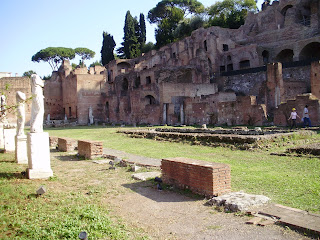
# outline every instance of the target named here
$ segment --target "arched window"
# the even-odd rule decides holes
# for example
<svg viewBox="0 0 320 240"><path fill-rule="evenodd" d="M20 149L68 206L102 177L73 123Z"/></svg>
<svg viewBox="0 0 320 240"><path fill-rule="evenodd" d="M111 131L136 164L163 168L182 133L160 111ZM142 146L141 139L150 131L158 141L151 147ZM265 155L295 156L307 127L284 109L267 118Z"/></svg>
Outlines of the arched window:
<svg viewBox="0 0 320 240"><path fill-rule="evenodd" d="M320 43L318 42L313 42L308 44L301 50L301 51L299 55L299 60L312 60L312 59L316 60L320 59Z"/></svg>
<svg viewBox="0 0 320 240"><path fill-rule="evenodd" d="M276 56L276 60L279 62L292 62L293 60L293 58L294 54L292 49L285 49L283 50Z"/></svg>
<svg viewBox="0 0 320 240"><path fill-rule="evenodd" d="M156 101L154 97L150 95L148 95L144 98L147 100L147 104L151 105L155 105L156 103Z"/></svg>

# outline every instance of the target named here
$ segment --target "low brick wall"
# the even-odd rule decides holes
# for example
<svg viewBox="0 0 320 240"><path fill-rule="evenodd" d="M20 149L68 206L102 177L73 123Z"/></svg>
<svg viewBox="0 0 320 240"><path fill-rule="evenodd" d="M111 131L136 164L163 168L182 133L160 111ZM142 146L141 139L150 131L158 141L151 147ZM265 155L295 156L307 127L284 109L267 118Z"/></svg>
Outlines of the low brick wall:
<svg viewBox="0 0 320 240"><path fill-rule="evenodd" d="M207 196L217 196L231 191L231 181L230 166L226 164L218 163L213 163L185 158L179 158L162 159L161 165L162 175L162 179L164 183L176 186L183 189L190 189L192 192Z"/></svg>
<svg viewBox="0 0 320 240"><path fill-rule="evenodd" d="M50 136L49 139L49 143L50 147L56 148L56 147L58 144L58 137L52 136Z"/></svg>
<svg viewBox="0 0 320 240"><path fill-rule="evenodd" d="M91 159L102 156L103 154L103 145L101 141L89 141L79 140L78 143L78 150L79 156L82 156L86 158L87 159Z"/></svg>
<svg viewBox="0 0 320 240"><path fill-rule="evenodd" d="M58 149L59 151L68 152L76 150L78 144L77 140L76 140L69 138L58 138Z"/></svg>

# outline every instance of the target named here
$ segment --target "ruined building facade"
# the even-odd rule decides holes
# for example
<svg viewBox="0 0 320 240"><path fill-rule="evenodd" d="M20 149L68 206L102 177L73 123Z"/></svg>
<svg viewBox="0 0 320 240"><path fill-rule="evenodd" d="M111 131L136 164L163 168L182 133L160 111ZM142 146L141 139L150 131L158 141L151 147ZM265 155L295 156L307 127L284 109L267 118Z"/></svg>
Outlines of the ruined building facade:
<svg viewBox="0 0 320 240"><path fill-rule="evenodd" d="M273 122L280 125L287 125L287 116L293 106L301 116L304 105L308 104L312 124L320 124L319 100L320 96L320 0L282 0L263 4L263 10L256 14L250 13L243 26L238 29L227 29L218 27L202 28L193 32L191 36L163 47L157 51L154 50L138 58L112 61L107 66L93 69L80 68L72 71L69 62L64 62L58 72L54 73L51 80L46 81L45 90L46 115L50 113L51 119L62 119L66 115L68 119L72 119L80 124L88 124L90 108L96 122L135 124L165 124L174 125L178 124L251 125L261 125Z"/></svg>

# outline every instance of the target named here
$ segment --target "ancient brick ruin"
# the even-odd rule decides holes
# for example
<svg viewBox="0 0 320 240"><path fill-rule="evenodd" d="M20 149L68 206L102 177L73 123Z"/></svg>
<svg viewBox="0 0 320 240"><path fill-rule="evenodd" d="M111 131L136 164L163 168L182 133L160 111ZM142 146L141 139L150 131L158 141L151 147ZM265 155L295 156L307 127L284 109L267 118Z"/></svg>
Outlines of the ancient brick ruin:
<svg viewBox="0 0 320 240"><path fill-rule="evenodd" d="M218 163L210 163L203 161L197 160L178 157L179 158L166 159L162 159L161 164L162 180L163 178L164 183L176 186L183 189L189 189L193 192L203 195L208 196L217 196L231 191L231 175L230 166L226 164Z"/></svg>
<svg viewBox="0 0 320 240"><path fill-rule="evenodd" d="M274 123L278 125L286 125L287 116L294 105L301 116L304 105L308 104L312 125L319 125L320 69L320 2L309 0L281 0L273 1L272 5L264 4L263 10L256 14L250 13L243 26L238 29L226 29L218 27L202 28L193 32L191 36L148 53L138 58L115 60L104 67L97 67L89 69L81 68L72 71L70 64L66 61L45 85L46 107L46 114L50 114L51 119L64 119L65 115L69 120L88 125L90 108L95 122L101 122L119 124L162 124L175 125L179 124L252 125L261 125Z"/></svg>

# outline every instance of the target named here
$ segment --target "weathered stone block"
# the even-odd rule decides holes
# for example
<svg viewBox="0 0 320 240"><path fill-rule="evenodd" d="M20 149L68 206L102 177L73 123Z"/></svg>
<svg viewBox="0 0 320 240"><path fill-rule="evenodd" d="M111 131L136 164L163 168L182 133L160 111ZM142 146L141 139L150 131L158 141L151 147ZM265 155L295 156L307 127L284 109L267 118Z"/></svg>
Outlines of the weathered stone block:
<svg viewBox="0 0 320 240"><path fill-rule="evenodd" d="M96 157L99 157L103 155L103 145L101 141L89 141L79 140L78 143L78 150L79 156L82 156L86 158L87 159L92 159Z"/></svg>
<svg viewBox="0 0 320 240"><path fill-rule="evenodd" d="M58 138L58 147L59 151L68 152L73 151L77 148L78 142L79 141L69 138Z"/></svg>
<svg viewBox="0 0 320 240"><path fill-rule="evenodd" d="M58 144L58 137L52 136L49 137L49 141L50 147L51 147L55 148Z"/></svg>

